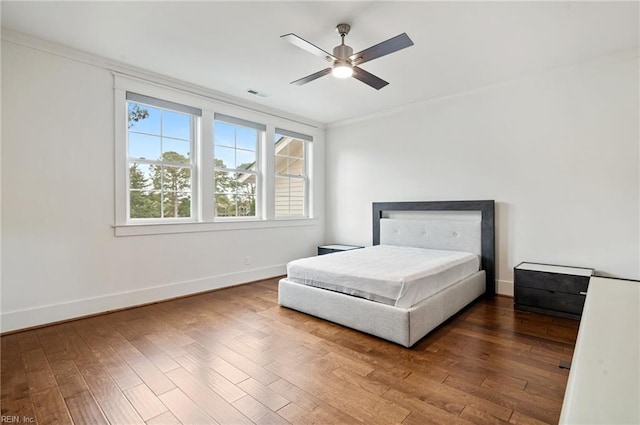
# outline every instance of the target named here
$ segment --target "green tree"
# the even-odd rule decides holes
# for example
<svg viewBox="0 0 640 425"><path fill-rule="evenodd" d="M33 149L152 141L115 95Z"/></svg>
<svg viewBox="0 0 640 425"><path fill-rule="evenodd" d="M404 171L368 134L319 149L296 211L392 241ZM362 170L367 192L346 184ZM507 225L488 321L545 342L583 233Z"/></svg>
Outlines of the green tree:
<svg viewBox="0 0 640 425"><path fill-rule="evenodd" d="M158 192L153 192L149 191L150 187L149 179L145 176L144 172L139 169L139 164L133 163L130 167L130 218L156 218L160 217L160 197Z"/></svg>
<svg viewBox="0 0 640 425"><path fill-rule="evenodd" d="M161 198L159 188L152 187L149 179L141 169L139 164L135 163L130 165L130 174L129 178L130 184L130 218L157 218L161 217ZM149 117L149 111L137 103L128 102L128 128L131 129L137 123ZM150 189L158 189L154 191Z"/></svg>
<svg viewBox="0 0 640 425"><path fill-rule="evenodd" d="M247 173L236 173L235 178L237 183L235 199L238 211L238 215L255 216L256 185L255 179L255 175Z"/></svg>
<svg viewBox="0 0 640 425"><path fill-rule="evenodd" d="M223 171L216 171L214 176L215 182L215 196L216 212L218 216L236 216L236 210L235 203L232 198L232 194L235 193L235 181L232 177L231 173ZM217 170L226 168L226 164L220 159L215 159L215 169Z"/></svg>
<svg viewBox="0 0 640 425"><path fill-rule="evenodd" d="M222 160L215 159L215 195L216 211L218 216L255 216L256 210L255 206L256 192L255 175L250 173L234 172L222 171L227 168ZM238 168L243 169L250 170L255 166L255 162L254 163L241 164Z"/></svg>
<svg viewBox="0 0 640 425"><path fill-rule="evenodd" d="M159 165L151 165L153 188L162 192L163 196L163 204L164 217L190 217L191 213L190 209L191 205L191 172L190 168L177 166ZM162 154L161 159L164 162L179 163L189 163L188 159L177 152L169 151Z"/></svg>
<svg viewBox="0 0 640 425"><path fill-rule="evenodd" d="M149 116L149 112L138 104L133 103L129 103L128 112L128 128L131 129L137 122L146 118Z"/></svg>

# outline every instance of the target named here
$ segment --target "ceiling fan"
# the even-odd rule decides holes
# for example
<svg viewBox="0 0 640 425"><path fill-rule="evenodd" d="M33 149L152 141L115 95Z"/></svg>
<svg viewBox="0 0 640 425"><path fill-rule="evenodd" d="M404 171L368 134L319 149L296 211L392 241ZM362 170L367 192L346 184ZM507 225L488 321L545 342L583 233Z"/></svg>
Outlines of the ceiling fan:
<svg viewBox="0 0 640 425"><path fill-rule="evenodd" d="M405 32L401 34L354 54L352 47L345 45L344 40L350 29L350 25L342 23L336 26L336 30L342 39L342 43L334 48L331 54L296 35L291 33L280 37L303 49L332 63L332 66L292 82L291 84L302 85L317 79L330 73L338 78L347 78L352 76L362 82L378 90L389 84L389 83L359 67L361 64L408 47L414 44Z"/></svg>

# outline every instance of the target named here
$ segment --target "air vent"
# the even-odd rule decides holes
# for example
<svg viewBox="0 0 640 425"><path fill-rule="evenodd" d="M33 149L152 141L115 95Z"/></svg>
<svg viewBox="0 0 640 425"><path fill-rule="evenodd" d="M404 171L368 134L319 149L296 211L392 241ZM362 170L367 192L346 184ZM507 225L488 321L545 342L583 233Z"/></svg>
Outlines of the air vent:
<svg viewBox="0 0 640 425"><path fill-rule="evenodd" d="M267 93L262 92L252 89L248 89L247 92L253 95L259 96L262 97L267 97L270 95Z"/></svg>

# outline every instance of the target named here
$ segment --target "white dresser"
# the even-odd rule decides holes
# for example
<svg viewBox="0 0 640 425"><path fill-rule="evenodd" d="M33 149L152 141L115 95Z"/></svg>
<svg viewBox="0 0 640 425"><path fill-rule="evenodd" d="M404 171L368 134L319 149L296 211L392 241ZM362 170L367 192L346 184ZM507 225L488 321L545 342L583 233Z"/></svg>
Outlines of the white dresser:
<svg viewBox="0 0 640 425"><path fill-rule="evenodd" d="M560 418L559 424L604 424L608 425L621 424L640 424L640 282L636 281L593 277L590 280Z"/></svg>

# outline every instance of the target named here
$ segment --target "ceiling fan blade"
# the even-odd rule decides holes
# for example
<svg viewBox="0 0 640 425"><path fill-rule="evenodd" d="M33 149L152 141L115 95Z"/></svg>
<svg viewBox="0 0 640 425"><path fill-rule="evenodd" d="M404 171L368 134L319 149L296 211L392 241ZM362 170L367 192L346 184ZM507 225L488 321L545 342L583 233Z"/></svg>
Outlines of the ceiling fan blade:
<svg viewBox="0 0 640 425"><path fill-rule="evenodd" d="M358 67L354 66L353 69L354 72L353 77L366 84L378 90L379 90L389 84L389 83L374 75Z"/></svg>
<svg viewBox="0 0 640 425"><path fill-rule="evenodd" d="M324 59L331 62L337 59L333 55L320 48L296 35L292 33L284 35L280 37L298 47Z"/></svg>
<svg viewBox="0 0 640 425"><path fill-rule="evenodd" d="M354 54L349 57L354 65L359 65L369 61L386 55L411 46L414 44L406 33L402 33L402 34L387 40Z"/></svg>
<svg viewBox="0 0 640 425"><path fill-rule="evenodd" d="M310 82L330 73L332 68L328 67L330 68L327 68L302 78L295 81L291 82L291 84L300 85L302 85Z"/></svg>

